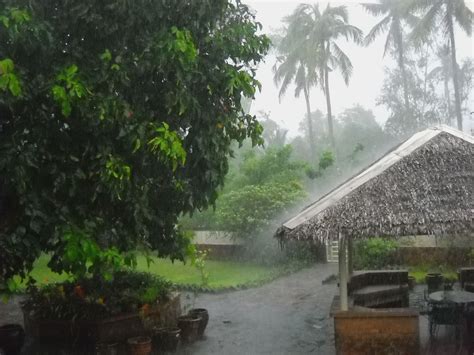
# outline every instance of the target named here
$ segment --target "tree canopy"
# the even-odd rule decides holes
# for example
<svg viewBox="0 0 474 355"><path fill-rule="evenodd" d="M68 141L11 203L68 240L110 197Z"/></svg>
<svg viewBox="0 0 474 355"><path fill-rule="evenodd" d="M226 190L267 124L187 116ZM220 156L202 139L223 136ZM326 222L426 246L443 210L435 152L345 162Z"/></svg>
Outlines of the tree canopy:
<svg viewBox="0 0 474 355"><path fill-rule="evenodd" d="M254 144L261 142L261 127L254 117L243 113L241 97L252 97L259 85L255 77L256 66L269 48L269 39L259 33L260 27L247 7L236 0L199 1L151 0L122 1L104 0L45 1L35 0L0 0L0 191L0 279L24 272L42 251L53 253L51 266L57 271L72 269L65 259L74 261L79 258L75 249L66 253L68 247L77 242L83 250L115 248L120 252L132 249L138 244L152 247L162 256L181 257L185 241L176 228L177 216L212 204L226 173L233 142L250 138ZM76 232L82 236L78 240L71 237Z"/></svg>

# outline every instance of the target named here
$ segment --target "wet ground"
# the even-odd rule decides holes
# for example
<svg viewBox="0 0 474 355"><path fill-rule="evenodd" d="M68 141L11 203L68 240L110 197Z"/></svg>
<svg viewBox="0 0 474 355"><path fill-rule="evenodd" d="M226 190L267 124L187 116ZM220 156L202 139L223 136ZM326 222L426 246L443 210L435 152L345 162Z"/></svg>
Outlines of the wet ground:
<svg viewBox="0 0 474 355"><path fill-rule="evenodd" d="M332 320L329 316L329 310L333 297L338 291L335 283L323 285L322 280L337 272L337 264L319 264L313 267L282 278L258 288L222 294L204 294L197 296L195 307L203 307L209 309L210 319L206 333L207 339L180 350L181 354L292 354L319 354L330 355L335 353Z"/></svg>
<svg viewBox="0 0 474 355"><path fill-rule="evenodd" d="M336 283L323 285L322 281L337 271L337 264L318 264L312 267L279 279L261 287L252 289L219 294L198 294L195 300L193 295L184 295L183 305L208 308L210 318L206 333L206 339L185 347L181 347L178 353L182 355L193 354L230 354L319 354L330 355L335 354L332 321L329 315L329 307L337 290ZM18 297L6 305L0 303L0 323L22 323L22 316L18 303Z"/></svg>
<svg viewBox="0 0 474 355"><path fill-rule="evenodd" d="M203 307L208 309L210 318L206 333L206 339L187 346L181 346L176 354L181 355L195 354L202 355L223 354L227 355L240 354L250 355L257 354L317 354L330 355L335 354L333 327L333 322L329 315L329 310L333 297L337 292L336 283L322 285L322 281L337 272L337 264L319 264L274 281L258 288L218 294L198 294L195 299L194 294L183 294L182 303L186 311L186 307ZM426 285L418 285L410 295L410 306L420 310L420 327L421 355L460 354L474 354L474 349L466 344L470 337L465 335L456 341L452 327L442 325L433 340L428 336L428 319L423 311L426 307L423 295ZM19 305L20 297L15 297L6 304L0 303L0 324L11 323L24 323ZM34 354L26 346L22 354ZM70 355L67 351L54 354Z"/></svg>

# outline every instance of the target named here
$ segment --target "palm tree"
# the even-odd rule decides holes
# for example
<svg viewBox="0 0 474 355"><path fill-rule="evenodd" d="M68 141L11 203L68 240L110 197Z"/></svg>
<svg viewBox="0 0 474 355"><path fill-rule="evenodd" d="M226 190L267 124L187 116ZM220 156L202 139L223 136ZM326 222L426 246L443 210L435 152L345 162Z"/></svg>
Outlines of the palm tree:
<svg viewBox="0 0 474 355"><path fill-rule="evenodd" d="M370 31L365 38L365 44L369 45L382 33L387 32L383 56L391 49L395 50L397 57L397 61L402 77L405 109L408 113L410 109L408 84L405 61L405 54L403 26L403 22L407 21L411 23L415 20L414 16L409 13L410 5L407 1L395 0L378 0L380 3L366 3L362 4L365 10L374 16L384 16Z"/></svg>
<svg viewBox="0 0 474 355"><path fill-rule="evenodd" d="M448 45L443 45L438 49L437 54L439 65L432 69L428 74L428 80L436 77L441 79L443 81L444 89L444 100L446 104L446 110L448 117L449 122L451 122L452 116L451 99L451 95L449 87L449 80L452 76L452 66L451 62L450 49Z"/></svg>
<svg viewBox="0 0 474 355"><path fill-rule="evenodd" d="M344 80L347 85L352 74L353 67L349 58L339 46L336 41L343 36L347 40L352 40L357 43L361 43L362 37L362 31L358 28L349 24L347 8L343 6L331 7L329 4L322 13L318 4L300 4L295 11L297 17L301 28L302 40L308 48L312 49L311 57L312 59L308 66L309 72L319 72L319 80L326 98L328 126L331 145L334 151L336 146L334 137L329 78L329 73L336 70L340 71Z"/></svg>
<svg viewBox="0 0 474 355"><path fill-rule="evenodd" d="M463 126L461 107L461 97L459 81L459 70L456 58L456 48L454 30L455 21L468 36L472 35L473 12L468 8L463 0L415 0L415 9L421 9L426 11L421 20L415 28L413 32L414 39L423 39L430 33L440 27L444 29L444 33L449 36L449 41L451 58L452 74L455 102L455 110L458 129L462 130Z"/></svg>
<svg viewBox="0 0 474 355"><path fill-rule="evenodd" d="M275 40L276 44L276 49L279 55L273 68L275 85L280 86L279 95L279 100L283 97L291 83L295 84L295 97L299 97L302 91L304 95L306 106L306 113L309 132L309 136L310 156L316 157L316 145L311 118L310 89L317 84L319 80L316 72L309 69L311 65L314 46L308 46L304 38L297 13L296 12L291 15L286 17L283 21L287 23L284 36Z"/></svg>

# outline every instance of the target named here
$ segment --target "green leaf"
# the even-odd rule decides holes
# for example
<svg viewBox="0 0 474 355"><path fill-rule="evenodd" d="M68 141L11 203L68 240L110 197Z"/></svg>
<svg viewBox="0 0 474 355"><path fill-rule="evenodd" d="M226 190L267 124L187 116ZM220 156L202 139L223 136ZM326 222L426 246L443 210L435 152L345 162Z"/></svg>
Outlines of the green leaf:
<svg viewBox="0 0 474 355"><path fill-rule="evenodd" d="M14 64L12 60L8 58L7 58L3 60L0 60L0 75L3 74L9 74L13 72L14 68Z"/></svg>
<svg viewBox="0 0 474 355"><path fill-rule="evenodd" d="M107 49L100 55L100 59L106 62L108 62L112 60L112 55L109 49Z"/></svg>

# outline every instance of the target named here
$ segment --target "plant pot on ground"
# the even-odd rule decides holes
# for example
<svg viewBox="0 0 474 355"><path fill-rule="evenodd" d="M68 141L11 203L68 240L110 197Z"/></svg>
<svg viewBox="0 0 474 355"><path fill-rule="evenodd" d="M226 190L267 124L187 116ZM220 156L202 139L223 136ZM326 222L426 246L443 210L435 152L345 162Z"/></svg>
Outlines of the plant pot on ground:
<svg viewBox="0 0 474 355"><path fill-rule="evenodd" d="M443 277L441 273L433 272L431 273L427 273L425 280L428 288L428 292L434 292L442 289L443 283Z"/></svg>
<svg viewBox="0 0 474 355"><path fill-rule="evenodd" d="M157 328L153 329L152 334L152 341L154 349L162 352L176 352L179 342L181 334L181 328L169 328L163 327L161 328Z"/></svg>
<svg viewBox="0 0 474 355"><path fill-rule="evenodd" d="M7 324L0 326L0 349L3 349L7 355L13 354L19 354L23 345L25 334L23 329L21 325L17 324Z"/></svg>
<svg viewBox="0 0 474 355"><path fill-rule="evenodd" d="M201 317L201 319L199 323L198 332L198 336L199 338L203 338L204 332L207 326L209 319L209 317L208 310L203 308L194 308L189 311L188 314L192 316L196 316Z"/></svg>
<svg viewBox="0 0 474 355"><path fill-rule="evenodd" d="M190 343L196 341L198 338L199 325L202 317L195 315L186 315L178 317L178 326L181 330L181 337L184 342Z"/></svg>
<svg viewBox="0 0 474 355"><path fill-rule="evenodd" d="M152 342L150 337L145 336L141 336L139 337L135 337L127 339L127 342L129 346L130 352L133 355L148 355L151 353L152 349Z"/></svg>

